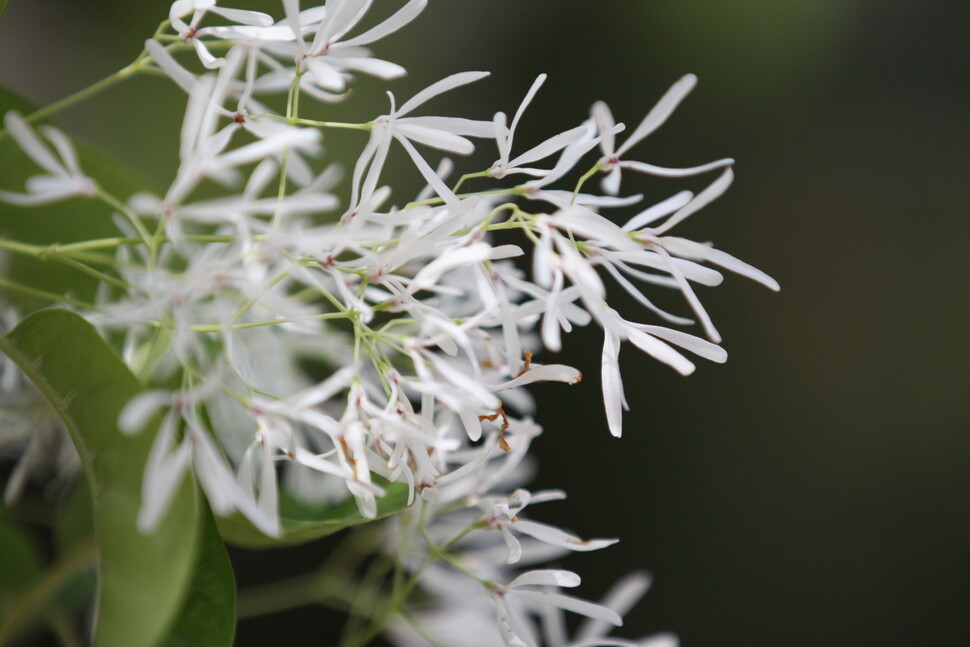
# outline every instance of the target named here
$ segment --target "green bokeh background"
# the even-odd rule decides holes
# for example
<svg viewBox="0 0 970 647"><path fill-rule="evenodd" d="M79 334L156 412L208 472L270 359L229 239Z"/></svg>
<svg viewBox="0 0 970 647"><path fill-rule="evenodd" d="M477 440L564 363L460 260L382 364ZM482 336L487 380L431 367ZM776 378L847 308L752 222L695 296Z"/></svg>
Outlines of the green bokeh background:
<svg viewBox="0 0 970 647"><path fill-rule="evenodd" d="M633 125L680 74L695 72L701 84L668 125L636 150L646 160L676 167L732 155L738 160L736 183L725 197L686 223L680 234L710 241L776 276L783 287L778 296L736 277L702 296L724 337L731 358L725 366L704 365L686 380L624 348L624 375L632 408L621 441L609 438L598 394L599 334L581 330L558 361L574 362L588 377L580 386L538 388L545 435L537 442L538 486L565 488L570 501L535 509L537 515L588 536L621 536L622 543L602 553L573 556L562 563L584 574L584 595L595 598L626 568L649 568L655 587L627 620L626 636L673 629L686 645L970 645L970 402L967 376L970 219L965 195L970 166L970 58L966 47L970 10L966 0L602 0L433 0L424 17L375 48L378 54L405 65L412 75L390 86L399 98L457 70L490 69L493 78L428 105L444 113L488 119L499 108L511 113L538 72L551 76L522 125L523 145L578 123L595 99L606 99L619 119ZM85 86L130 61L168 8L165 0L12 0L0 22L0 80L41 105ZM57 119L71 133L133 164L163 186L173 174L183 95L162 79L139 79ZM279 643L279 625L242 623L237 644L329 644L332 619L308 610L284 617L287 630L313 632ZM259 569L295 570L323 546L280 557L237 555L242 583L265 576ZM387 109L381 85L362 81L352 101L328 114L373 116ZM349 164L362 143L351 136L327 138L331 154ZM659 198L687 185L672 182L625 185ZM282 15L276 1L238 2ZM417 184L413 170L394 172L400 182ZM377 0L377 11L388 13L399 3Z"/></svg>

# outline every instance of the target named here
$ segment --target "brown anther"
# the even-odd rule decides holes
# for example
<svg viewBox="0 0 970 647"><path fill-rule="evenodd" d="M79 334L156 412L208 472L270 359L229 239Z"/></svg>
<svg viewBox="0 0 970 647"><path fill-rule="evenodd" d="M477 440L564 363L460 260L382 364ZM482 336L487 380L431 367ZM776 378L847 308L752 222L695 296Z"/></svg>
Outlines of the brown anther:
<svg viewBox="0 0 970 647"><path fill-rule="evenodd" d="M493 369L497 368L496 364L489 359L485 359L481 361L481 366L484 368Z"/></svg>
<svg viewBox="0 0 970 647"><path fill-rule="evenodd" d="M478 416L479 421L488 421L495 422L501 415L502 421L499 433L499 447L505 452L510 451L511 447L505 439L505 434L510 425L508 417L501 405L494 414Z"/></svg>
<svg viewBox="0 0 970 647"><path fill-rule="evenodd" d="M195 38L197 34L197 28L191 25L182 36L183 41L187 42Z"/></svg>
<svg viewBox="0 0 970 647"><path fill-rule="evenodd" d="M234 114L233 119L234 123L238 125L242 125L246 120L245 115L239 112Z"/></svg>
<svg viewBox="0 0 970 647"><path fill-rule="evenodd" d="M524 367L515 377L520 377L529 370L530 370L533 357L533 353L528 350L524 350Z"/></svg>
<svg viewBox="0 0 970 647"><path fill-rule="evenodd" d="M342 436L339 440L340 446L345 458L355 474L356 479L356 472L357 462L351 454L349 446L346 441Z"/></svg>

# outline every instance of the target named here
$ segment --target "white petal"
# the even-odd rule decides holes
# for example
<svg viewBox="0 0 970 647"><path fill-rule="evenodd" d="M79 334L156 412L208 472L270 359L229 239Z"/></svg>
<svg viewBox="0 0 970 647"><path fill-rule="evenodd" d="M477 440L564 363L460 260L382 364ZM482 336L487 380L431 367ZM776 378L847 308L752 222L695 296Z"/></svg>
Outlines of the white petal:
<svg viewBox="0 0 970 647"><path fill-rule="evenodd" d="M777 281L762 271L720 250L714 249L710 249L707 254L707 260L712 263L733 272L751 279L765 286L774 291L779 291L780 287Z"/></svg>
<svg viewBox="0 0 970 647"><path fill-rule="evenodd" d="M690 202L694 194L689 191L682 191L642 211L623 225L622 229L626 231L634 231L642 228L663 217L675 212Z"/></svg>
<svg viewBox="0 0 970 647"><path fill-rule="evenodd" d="M522 115L548 76L544 73L538 75L521 103L514 116L510 128L511 133L515 132L517 125L520 120Z"/></svg>
<svg viewBox="0 0 970 647"><path fill-rule="evenodd" d="M601 605L570 596L557 593L533 591L517 590L516 596L538 604L553 606L592 618L609 622L617 626L622 625L622 618L615 612Z"/></svg>
<svg viewBox="0 0 970 647"><path fill-rule="evenodd" d="M386 20L364 33L343 42L344 46L365 45L377 41L398 30L416 18L425 9L428 0L410 0L406 5Z"/></svg>
<svg viewBox="0 0 970 647"><path fill-rule="evenodd" d="M686 205L679 210L655 230L655 235L661 235L686 218L721 196L733 182L734 175L731 168L727 167L721 175Z"/></svg>
<svg viewBox="0 0 970 647"><path fill-rule="evenodd" d="M562 132L547 139L538 145L513 159L508 163L512 167L519 167L545 158L561 150L570 144L575 142L585 133L586 129L583 125L578 127Z"/></svg>
<svg viewBox="0 0 970 647"><path fill-rule="evenodd" d="M584 540L572 534L550 525L528 520L518 520L511 525L515 531L525 534L545 543L569 549L574 551L585 552L601 549L617 543L619 539L600 539Z"/></svg>
<svg viewBox="0 0 970 647"><path fill-rule="evenodd" d="M616 152L616 156L621 156L632 147L648 136L663 124L697 83L697 77L689 73L677 81L665 94L649 113L625 142Z"/></svg>
<svg viewBox="0 0 970 647"><path fill-rule="evenodd" d="M508 584L507 588L511 590L523 586L555 586L572 588L581 585L581 578L576 573L564 570L548 569L536 570L529 571L517 577Z"/></svg>
<svg viewBox="0 0 970 647"><path fill-rule="evenodd" d="M614 128L615 122L610 110L605 102L599 101L594 103L591 109L591 115L596 123L597 129L601 136L600 145L601 150L604 156L611 157L614 155L615 147L615 134L612 129Z"/></svg>
<svg viewBox="0 0 970 647"><path fill-rule="evenodd" d="M190 93L196 81L196 77L177 62L171 55L166 48L156 41L150 39L145 42L145 49L158 67L163 71L186 93Z"/></svg>
<svg viewBox="0 0 970 647"><path fill-rule="evenodd" d="M367 74L383 80L391 80L406 76L406 69L397 64L379 59L360 57L347 57L343 58L335 59L334 62L345 68Z"/></svg>
<svg viewBox="0 0 970 647"><path fill-rule="evenodd" d="M266 27L271 26L274 22L273 17L265 13L249 10L243 10L213 6L208 10L234 22L247 25Z"/></svg>
<svg viewBox="0 0 970 647"><path fill-rule="evenodd" d="M10 110L4 114L4 126L23 151L40 166L54 175L63 176L65 171L61 163L54 157L21 116L17 112Z"/></svg>
<svg viewBox="0 0 970 647"><path fill-rule="evenodd" d="M396 133L414 142L441 150L463 155L471 154L474 150L474 144L463 137L440 130L404 123L397 123L394 128Z"/></svg>
<svg viewBox="0 0 970 647"><path fill-rule="evenodd" d="M688 360L675 350L665 343L638 329L629 330L628 337L629 341L642 350L656 359L672 367L682 375L690 375L695 369L695 365Z"/></svg>
<svg viewBox="0 0 970 647"><path fill-rule="evenodd" d="M620 163L619 166L624 169L629 169L646 174L661 177L676 178L693 176L735 164L732 158L726 158L717 161L693 167L683 168L670 168L634 161L625 161Z"/></svg>
<svg viewBox="0 0 970 647"><path fill-rule="evenodd" d="M129 400L119 415L118 426L122 432L129 435L142 431L152 417L161 409L171 404L171 396L168 392L157 390L138 394Z"/></svg>
<svg viewBox="0 0 970 647"><path fill-rule="evenodd" d="M679 331L659 326L639 324L632 324L638 329L688 350L701 357L717 363L724 363L727 359L727 352L720 346L698 337Z"/></svg>
<svg viewBox="0 0 970 647"><path fill-rule="evenodd" d="M604 346L602 356L602 362L601 377L605 408L609 430L614 437L620 437L622 433L622 411L628 408L623 391L622 380L618 359L620 344L619 337L608 331L604 331Z"/></svg>
<svg viewBox="0 0 970 647"><path fill-rule="evenodd" d="M395 116L399 117L408 113L434 97L458 87L472 83L489 76L489 72L477 71L453 74L420 91L395 111Z"/></svg>
<svg viewBox="0 0 970 647"><path fill-rule="evenodd" d="M554 364L533 367L519 375L516 378L490 388L495 391L499 391L513 388L540 381L555 381L573 384L578 383L583 375L576 369L567 365Z"/></svg>

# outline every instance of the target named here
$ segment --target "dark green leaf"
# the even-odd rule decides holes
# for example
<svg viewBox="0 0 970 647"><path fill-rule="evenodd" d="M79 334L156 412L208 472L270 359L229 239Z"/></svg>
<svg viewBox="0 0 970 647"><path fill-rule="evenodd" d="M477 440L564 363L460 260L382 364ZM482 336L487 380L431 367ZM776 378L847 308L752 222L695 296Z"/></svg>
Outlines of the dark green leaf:
<svg viewBox="0 0 970 647"><path fill-rule="evenodd" d="M198 552L200 513L195 486L188 479L182 484L164 521L152 535L141 535L135 526L140 503L142 471L153 440L148 433L129 437L117 431L117 419L122 407L140 387L131 373L83 318L65 310L49 309L28 316L8 336L0 336L0 349L19 365L57 410L76 444L93 497L94 526L99 556L99 588L97 621L94 644L98 647L154 647L170 628L186 597Z"/></svg>
<svg viewBox="0 0 970 647"><path fill-rule="evenodd" d="M206 509L203 514L201 549L197 566L191 580L191 587L182 609L171 631L159 647L231 647L235 630L235 579L228 555L211 512Z"/></svg>
<svg viewBox="0 0 970 647"><path fill-rule="evenodd" d="M10 520L0 517L0 602L10 593L22 593L34 578L38 576L41 571L41 559L30 539L17 524ZM0 604L0 616L2 616L2 604Z"/></svg>
<svg viewBox="0 0 970 647"><path fill-rule="evenodd" d="M352 497L335 506L324 507L307 505L284 493L280 501L280 513L283 532L280 538L267 537L257 529L246 519L238 514L231 517L218 519L219 528L225 540L237 546L254 549L296 544L316 539L371 520L360 515L355 501ZM380 483L386 487L386 495L378 500L377 518L388 517L408 507L408 486L398 483L392 484Z"/></svg>
<svg viewBox="0 0 970 647"><path fill-rule="evenodd" d="M54 530L54 538L58 554L63 555L71 554L83 546L90 545L94 540L93 514L90 492L84 479L80 479L58 508ZM93 567L80 570L66 583L56 597L58 607L80 611L88 606L96 593L97 576Z"/></svg>
<svg viewBox="0 0 970 647"><path fill-rule="evenodd" d="M0 0L0 15L2 15L5 9L7 4L7 0Z"/></svg>

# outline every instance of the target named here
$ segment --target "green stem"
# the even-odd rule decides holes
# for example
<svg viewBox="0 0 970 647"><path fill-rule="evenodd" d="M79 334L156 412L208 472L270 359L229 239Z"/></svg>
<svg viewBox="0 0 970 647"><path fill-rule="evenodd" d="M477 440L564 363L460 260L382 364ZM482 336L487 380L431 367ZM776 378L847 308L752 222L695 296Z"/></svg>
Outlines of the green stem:
<svg viewBox="0 0 970 647"><path fill-rule="evenodd" d="M133 225L139 236L145 244L149 246L149 249L153 249L153 237L139 217L126 205L109 193L99 188L96 196L108 205L117 210Z"/></svg>
<svg viewBox="0 0 970 647"><path fill-rule="evenodd" d="M594 175L603 169L601 163L597 162L592 168L580 177L575 188L570 202L570 206L573 205L583 185Z"/></svg>
<svg viewBox="0 0 970 647"><path fill-rule="evenodd" d="M483 177L491 177L491 169L483 171L474 173L469 173L462 175L452 190L456 194L464 182L470 179L478 178Z"/></svg>
<svg viewBox="0 0 970 647"><path fill-rule="evenodd" d="M140 71L145 66L146 56L143 52L136 60L123 68L85 88L33 112L23 119L28 123L35 123L61 111L77 103L85 100L115 85ZM0 142L9 134L5 130L0 130Z"/></svg>
<svg viewBox="0 0 970 647"><path fill-rule="evenodd" d="M496 195L522 195L526 191L521 187L514 187L470 193L460 194L455 197L462 199L472 197L484 197ZM443 198L437 197L425 200L410 202L403 208L406 210L418 206L430 206L444 203Z"/></svg>
<svg viewBox="0 0 970 647"><path fill-rule="evenodd" d="M4 647L14 644L14 640L27 625L43 612L51 598L65 583L79 571L91 563L96 553L96 545L93 539L77 547L44 573L33 588L20 600L8 614L4 623L0 628L0 647Z"/></svg>
<svg viewBox="0 0 970 647"><path fill-rule="evenodd" d="M99 309L95 305L61 294L57 294L34 288L0 278L0 288L4 288L46 300L54 303L61 302L80 308L91 310L95 310Z"/></svg>

